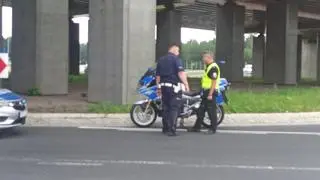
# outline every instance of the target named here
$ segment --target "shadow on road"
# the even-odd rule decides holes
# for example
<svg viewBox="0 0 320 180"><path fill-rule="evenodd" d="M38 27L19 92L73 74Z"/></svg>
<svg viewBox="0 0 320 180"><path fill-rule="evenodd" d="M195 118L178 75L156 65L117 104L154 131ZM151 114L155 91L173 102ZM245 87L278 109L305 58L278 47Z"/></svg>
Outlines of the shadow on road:
<svg viewBox="0 0 320 180"><path fill-rule="evenodd" d="M0 130L0 140L2 139L15 138L19 138L24 134L26 134L26 132L21 130L22 129L16 128L12 128L8 129Z"/></svg>

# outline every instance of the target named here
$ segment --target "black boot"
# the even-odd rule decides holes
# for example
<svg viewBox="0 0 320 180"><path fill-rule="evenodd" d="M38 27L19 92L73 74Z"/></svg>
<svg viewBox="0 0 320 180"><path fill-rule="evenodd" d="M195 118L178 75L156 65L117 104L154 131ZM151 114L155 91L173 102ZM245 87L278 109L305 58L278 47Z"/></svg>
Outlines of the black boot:
<svg viewBox="0 0 320 180"><path fill-rule="evenodd" d="M201 131L200 128L197 128L193 127L186 130L189 132L200 132Z"/></svg>
<svg viewBox="0 0 320 180"><path fill-rule="evenodd" d="M169 136L178 136L178 135L175 131L171 131L166 134Z"/></svg>
<svg viewBox="0 0 320 180"><path fill-rule="evenodd" d="M162 130L163 135L164 134L168 133L168 129L163 127Z"/></svg>
<svg viewBox="0 0 320 180"><path fill-rule="evenodd" d="M216 133L216 129L209 129L206 133L206 134L211 135Z"/></svg>

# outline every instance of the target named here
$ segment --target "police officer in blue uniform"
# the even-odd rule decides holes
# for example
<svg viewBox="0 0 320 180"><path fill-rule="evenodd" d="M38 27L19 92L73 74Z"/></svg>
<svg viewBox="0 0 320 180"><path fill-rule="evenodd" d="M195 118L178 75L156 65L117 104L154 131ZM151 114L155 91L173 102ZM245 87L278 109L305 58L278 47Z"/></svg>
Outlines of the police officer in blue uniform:
<svg viewBox="0 0 320 180"><path fill-rule="evenodd" d="M182 93L180 83L183 83L187 91L189 91L189 87L186 75L183 68L181 60L178 56L180 50L178 44L173 44L169 46L168 54L159 58L156 69L156 80L158 89L158 93L162 96L163 118L162 120L163 126L162 132L170 136L176 136L176 123L179 112L181 108L181 99Z"/></svg>

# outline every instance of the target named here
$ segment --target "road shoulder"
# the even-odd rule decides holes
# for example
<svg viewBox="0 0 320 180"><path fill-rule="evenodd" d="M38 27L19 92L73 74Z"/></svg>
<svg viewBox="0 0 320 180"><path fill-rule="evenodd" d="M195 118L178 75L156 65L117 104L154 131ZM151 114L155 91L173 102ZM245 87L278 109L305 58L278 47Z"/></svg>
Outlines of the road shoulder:
<svg viewBox="0 0 320 180"><path fill-rule="evenodd" d="M75 113L31 113L28 115L27 126L42 126L65 127L77 127L82 126L105 127L135 127L130 119L129 114L97 114ZM309 113L268 113L246 114L248 113L240 114L226 114L225 119L222 126L259 126L288 125L301 125L320 124L320 112L311 112ZM191 126L194 122L194 117L185 120L185 124ZM160 127L161 125L159 119L152 127Z"/></svg>

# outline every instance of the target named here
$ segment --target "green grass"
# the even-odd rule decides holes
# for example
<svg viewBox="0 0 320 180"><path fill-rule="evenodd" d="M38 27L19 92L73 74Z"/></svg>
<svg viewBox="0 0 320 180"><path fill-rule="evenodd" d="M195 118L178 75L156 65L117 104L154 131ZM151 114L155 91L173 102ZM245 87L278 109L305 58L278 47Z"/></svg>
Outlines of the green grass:
<svg viewBox="0 0 320 180"><path fill-rule="evenodd" d="M225 106L227 113L257 113L280 112L305 112L320 111L320 88L304 87L297 87L291 87L276 89L260 91L261 92L253 91L235 90L231 89L227 94L229 100L229 105ZM88 108L89 112L96 113L129 113L131 105L114 105L110 103L99 103L97 104L90 104ZM196 70L194 71L188 71L190 84L199 84L199 77L203 71L199 70ZM72 76L72 74L69 78L69 83L83 83L87 82L87 75ZM245 78L245 83L259 84L264 81L261 79L249 78ZM31 89L29 93L33 95L38 95L37 89ZM302 84L312 82L312 81L308 79L304 79Z"/></svg>
<svg viewBox="0 0 320 180"><path fill-rule="evenodd" d="M87 75L83 74L79 75L69 75L69 80L68 78L69 83L85 83L89 80L88 79Z"/></svg>
<svg viewBox="0 0 320 180"><path fill-rule="evenodd" d="M263 79L251 77L244 77L244 82L247 83L253 83L254 84L259 83L263 83Z"/></svg>
<svg viewBox="0 0 320 180"><path fill-rule="evenodd" d="M41 96L41 94L39 88L32 88L28 90L27 95L30 96Z"/></svg>
<svg viewBox="0 0 320 180"><path fill-rule="evenodd" d="M307 112L320 111L320 88L307 88L297 87L295 88L284 88L276 90L272 90L261 92L253 92L235 91L231 91L227 94L230 100L230 105L226 107L227 112L238 113L257 113L280 112Z"/></svg>
<svg viewBox="0 0 320 180"><path fill-rule="evenodd" d="M92 113L103 113L107 114L114 113L129 113L130 111L131 105L114 105L108 102L103 102L105 103L90 104L88 108L88 111Z"/></svg>
<svg viewBox="0 0 320 180"><path fill-rule="evenodd" d="M320 88L307 88L297 87L295 88L284 88L275 90L271 90L260 92L240 91L234 90L230 90L227 94L229 101L229 105L225 106L227 113L257 113L280 112L305 112L320 111ZM93 104L89 105L89 111L95 113L129 113L130 105L113 105L110 103L102 103L100 104Z"/></svg>

